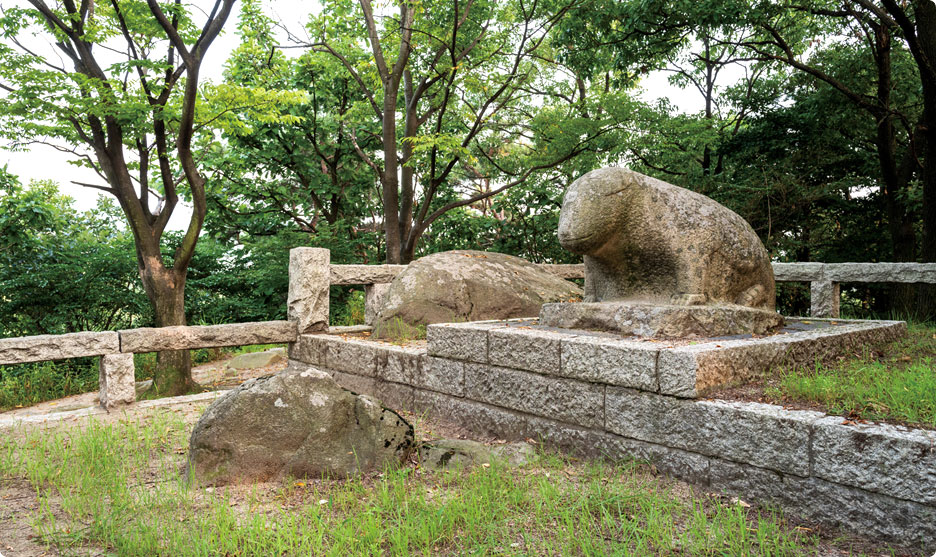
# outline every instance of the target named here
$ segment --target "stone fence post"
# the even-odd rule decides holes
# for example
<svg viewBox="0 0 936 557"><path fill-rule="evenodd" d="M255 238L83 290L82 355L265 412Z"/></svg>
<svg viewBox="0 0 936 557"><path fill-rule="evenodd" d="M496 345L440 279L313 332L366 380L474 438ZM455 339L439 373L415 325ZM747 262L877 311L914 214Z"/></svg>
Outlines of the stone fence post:
<svg viewBox="0 0 936 557"><path fill-rule="evenodd" d="M810 315L814 317L838 318L840 315L840 284L824 278L820 280L810 282Z"/></svg>
<svg viewBox="0 0 936 557"><path fill-rule="evenodd" d="M101 356L99 366L99 402L101 406L108 410L119 405L130 404L136 401L134 358L133 353L121 353Z"/></svg>
<svg viewBox="0 0 936 557"><path fill-rule="evenodd" d="M290 250L287 319L297 322L298 334L327 331L329 323L330 250L322 248L301 247Z"/></svg>

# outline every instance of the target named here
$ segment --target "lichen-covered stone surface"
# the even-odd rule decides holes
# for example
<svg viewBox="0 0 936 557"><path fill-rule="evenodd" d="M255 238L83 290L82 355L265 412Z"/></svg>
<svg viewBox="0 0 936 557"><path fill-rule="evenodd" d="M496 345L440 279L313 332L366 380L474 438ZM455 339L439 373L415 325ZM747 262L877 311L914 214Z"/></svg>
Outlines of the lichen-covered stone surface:
<svg viewBox="0 0 936 557"><path fill-rule="evenodd" d="M534 458L535 452L533 446L526 442L517 442L490 446L468 439L439 439L422 445L419 450L419 459L423 468L439 471L449 469L466 469L498 461L509 466L523 466Z"/></svg>
<svg viewBox="0 0 936 557"><path fill-rule="evenodd" d="M607 301L609 302L544 304L540 314L540 322L546 326L573 329L594 329L615 331L625 335L661 338L707 338L728 335L751 334L764 335L783 326L784 320L778 313L736 305L712 305L692 306L626 301Z"/></svg>
<svg viewBox="0 0 936 557"><path fill-rule="evenodd" d="M297 336L297 324L293 321L270 321L203 326L177 326L153 328L141 328L118 331L120 338L120 352L129 353L141 353L168 350L278 343L295 341Z"/></svg>
<svg viewBox="0 0 936 557"><path fill-rule="evenodd" d="M394 411L386 409L370 396L357 395L339 386L328 373L299 362L291 362L286 370L277 375L250 380L215 401L195 426L190 441L188 474L200 484L223 484L256 482L285 477L345 477L398 464L410 454L414 447L412 426Z"/></svg>
<svg viewBox="0 0 936 557"><path fill-rule="evenodd" d="M287 312L288 320L296 322L299 333L327 330L329 322L329 290L331 274L329 249L302 247L290 249Z"/></svg>
<svg viewBox="0 0 936 557"><path fill-rule="evenodd" d="M537 316L543 303L580 299L583 293L577 286L518 257L491 252L471 251L450 251L430 255L413 262L401 273L394 278L385 296L375 322L375 333L379 336L392 336L394 327L401 323L412 326L442 323Z"/></svg>

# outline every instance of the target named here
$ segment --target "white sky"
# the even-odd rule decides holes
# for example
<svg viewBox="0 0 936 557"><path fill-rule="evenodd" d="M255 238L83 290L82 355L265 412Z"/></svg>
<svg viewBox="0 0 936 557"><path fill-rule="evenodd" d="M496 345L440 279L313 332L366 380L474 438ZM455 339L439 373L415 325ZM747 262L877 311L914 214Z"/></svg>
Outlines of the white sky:
<svg viewBox="0 0 936 557"><path fill-rule="evenodd" d="M9 172L18 176L24 185L34 180L48 179L58 183L61 192L75 199L75 208L82 211L95 207L98 196L108 194L70 183L74 181L93 183L102 183L102 179L90 170L69 164L70 156L47 146L35 145L27 152L12 152L4 149L0 150L0 167L6 165ZM675 106L685 112L696 112L702 109L702 101L697 92L673 87L667 81L668 73L656 72L647 76L642 83L644 90L643 99L650 100L668 96ZM221 81L223 64L237 44L236 22L233 16L227 23L224 31L209 48L202 66L202 80ZM318 2L295 0L266 0L264 4L269 14L286 25L294 33L304 37L303 26L311 12L319 9ZM181 203L176 209L170 222L169 229L183 230L187 225L191 209ZM3 7L26 4L21 0L11 1L0 0ZM207 4L206 0L196 0L196 4Z"/></svg>

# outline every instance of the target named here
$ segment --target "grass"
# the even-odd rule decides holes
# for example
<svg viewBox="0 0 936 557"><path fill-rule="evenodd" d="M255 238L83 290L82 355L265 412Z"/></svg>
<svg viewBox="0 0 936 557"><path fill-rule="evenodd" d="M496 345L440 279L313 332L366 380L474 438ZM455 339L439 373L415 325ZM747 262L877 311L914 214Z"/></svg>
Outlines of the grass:
<svg viewBox="0 0 936 557"><path fill-rule="evenodd" d="M426 339L427 331L426 325L412 325L406 322L401 317L395 317L389 321L380 324L374 329L373 333L374 337L384 339L403 344L412 340L422 340Z"/></svg>
<svg viewBox="0 0 936 557"><path fill-rule="evenodd" d="M560 454L542 452L532 465L509 469L496 463L469 471L429 472L410 466L353 480L305 480L255 486L208 489L187 486L179 473L191 427L179 419L156 413L147 421L128 421L112 424L90 421L83 427L52 431L29 430L0 440L0 478L25 480L39 499L34 526L42 541L64 555L91 546L124 555L519 555L794 555L816 553L819 541L813 533L786 524L781 515L703 493L692 493L683 485L652 476L646 467L634 463L580 462Z"/></svg>
<svg viewBox="0 0 936 557"><path fill-rule="evenodd" d="M936 429L936 325L910 324L907 336L878 350L865 347L862 353L836 362L830 365L817 364L809 368L801 367L781 370L777 383L766 387L765 394L770 401L779 403L796 402L817 404L830 413L845 415L856 419L893 421Z"/></svg>
<svg viewBox="0 0 936 557"><path fill-rule="evenodd" d="M0 372L0 411L31 405L98 389L98 371L96 358L83 358L74 360L6 366Z"/></svg>

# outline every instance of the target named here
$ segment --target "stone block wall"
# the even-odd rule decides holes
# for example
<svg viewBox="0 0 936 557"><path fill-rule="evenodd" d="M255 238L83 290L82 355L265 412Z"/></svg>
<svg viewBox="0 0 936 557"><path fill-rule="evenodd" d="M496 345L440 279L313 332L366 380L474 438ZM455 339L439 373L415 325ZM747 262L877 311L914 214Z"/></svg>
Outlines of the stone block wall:
<svg viewBox="0 0 936 557"><path fill-rule="evenodd" d="M428 347L405 347L326 334L303 335L291 346L290 357L324 368L350 390L374 395L387 405L444 417L470 429L507 438L539 438L554 445L588 455L649 460L666 473L708 489L783 507L787 511L876 537L936 551L936 432L885 425L843 423L843 419L811 411L789 410L769 404L688 398L695 387L668 388L666 350L682 355L681 348L508 326L500 322L435 325L428 327ZM680 365L711 366L699 354L718 354L714 346L694 345ZM860 339L892 334L897 325L885 324L877 333L857 322L848 329ZM743 360L743 349L726 341L719 344L726 355L719 365ZM812 333L798 340L821 347L832 342ZM787 351L797 353L795 338L787 339Z"/></svg>

